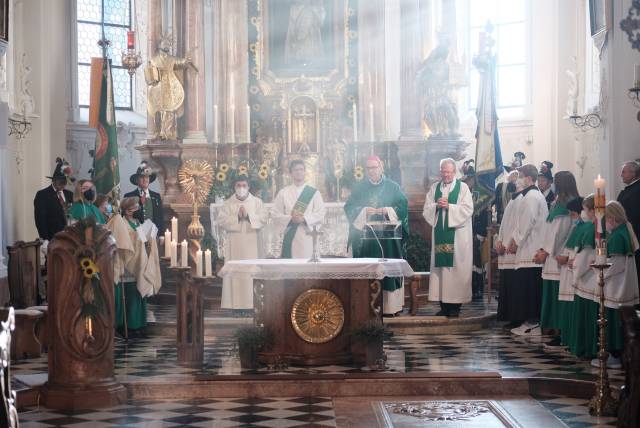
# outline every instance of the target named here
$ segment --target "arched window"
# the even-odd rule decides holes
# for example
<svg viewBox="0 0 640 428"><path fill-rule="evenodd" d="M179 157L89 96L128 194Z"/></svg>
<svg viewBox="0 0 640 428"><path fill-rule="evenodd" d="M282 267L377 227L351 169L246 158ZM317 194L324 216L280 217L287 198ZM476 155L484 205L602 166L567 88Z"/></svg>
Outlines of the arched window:
<svg viewBox="0 0 640 428"><path fill-rule="evenodd" d="M127 48L127 32L132 28L132 0L76 0L77 10L77 47L78 103L80 107L87 107L89 103L90 89L90 63L92 57L102 57L102 51L97 42L102 38L104 28L104 37L111 42L107 53L112 61L112 66L115 106L119 109L126 109L131 110L133 106L133 82L126 69L121 66L121 52Z"/></svg>
<svg viewBox="0 0 640 428"><path fill-rule="evenodd" d="M474 110L477 105L479 82L479 74L471 64L473 57L478 51L479 33L485 30L486 25L489 20L494 27L492 35L495 42L494 50L497 54L497 61L496 80L498 109L507 116L522 116L531 102L530 89L530 47L528 21L527 17L529 8L528 0L464 0L467 26L465 35L467 64L470 78L466 96L467 110Z"/></svg>

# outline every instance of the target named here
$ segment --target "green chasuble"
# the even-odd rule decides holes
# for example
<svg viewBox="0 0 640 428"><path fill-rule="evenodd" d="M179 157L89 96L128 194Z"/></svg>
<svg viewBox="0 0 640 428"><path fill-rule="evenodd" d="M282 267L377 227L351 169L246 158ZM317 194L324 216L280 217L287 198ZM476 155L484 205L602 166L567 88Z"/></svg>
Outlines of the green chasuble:
<svg viewBox="0 0 640 428"><path fill-rule="evenodd" d="M393 208L402 226L402 240L383 239L379 241L383 248L385 257L402 259L406 259L406 247L405 243L409 233L408 222L408 202L399 185L384 176L380 183L372 184L368 179L357 185L352 192L344 207L345 212L350 224L348 244L352 249L353 258L378 258L382 256L377 240L362 239L363 231L356 229L353 224L363 209L367 207L379 208L386 207ZM402 278L383 278L383 290L392 292L400 288L402 284ZM382 216L373 216L371 220L383 220Z"/></svg>
<svg viewBox="0 0 640 428"><path fill-rule="evenodd" d="M281 258L292 258L292 243L298 229L301 224L291 222L287 227L284 234L282 249ZM305 185L293 208L294 212L304 215L308 206L317 190L311 186Z"/></svg>
<svg viewBox="0 0 640 428"><path fill-rule="evenodd" d="M106 224L105 218L96 206L92 204L86 204L80 201L75 201L70 209L68 213L71 218L77 220L82 220L90 216L94 216L98 224Z"/></svg>

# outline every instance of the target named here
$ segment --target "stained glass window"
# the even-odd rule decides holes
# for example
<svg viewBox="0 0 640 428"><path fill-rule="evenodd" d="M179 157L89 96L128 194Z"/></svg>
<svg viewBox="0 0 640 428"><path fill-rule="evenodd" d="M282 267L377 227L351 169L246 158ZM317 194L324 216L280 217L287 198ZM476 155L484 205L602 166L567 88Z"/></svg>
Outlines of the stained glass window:
<svg viewBox="0 0 640 428"><path fill-rule="evenodd" d="M529 88L529 49L526 14L528 9L528 0L467 0L468 26L466 34L467 40L467 55L470 80L467 95L467 109L474 110L477 106L477 99L479 92L479 77L471 62L478 49L479 32L484 31L485 26L489 20L494 27L492 36L495 41L495 50L498 58L496 80L498 109L520 109L530 103Z"/></svg>
<svg viewBox="0 0 640 428"><path fill-rule="evenodd" d="M119 109L132 109L132 79L121 63L121 52L126 49L127 33L131 28L132 22L132 0L77 0L77 36L78 102L81 107L89 106L90 88L90 63L92 57L102 57L102 50L98 43L104 33L104 37L111 42L107 52L112 61L112 70L115 105Z"/></svg>

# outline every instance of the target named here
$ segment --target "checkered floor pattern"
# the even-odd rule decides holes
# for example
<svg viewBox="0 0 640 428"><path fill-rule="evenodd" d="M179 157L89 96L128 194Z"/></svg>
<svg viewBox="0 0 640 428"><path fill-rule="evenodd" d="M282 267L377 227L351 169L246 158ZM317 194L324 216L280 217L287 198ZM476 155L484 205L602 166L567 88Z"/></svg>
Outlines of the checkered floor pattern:
<svg viewBox="0 0 640 428"><path fill-rule="evenodd" d="M570 428L588 428L595 427L616 426L617 418L613 417L597 417L589 415L588 400L563 397L547 398L535 397L544 407L553 413L553 414Z"/></svg>
<svg viewBox="0 0 640 428"><path fill-rule="evenodd" d="M320 397L294 397L274 399L217 399L174 401L137 401L107 409L63 412L44 409L29 409L19 414L21 428L72 427L88 427L92 428L115 427L254 427L336 427L335 416L331 399Z"/></svg>

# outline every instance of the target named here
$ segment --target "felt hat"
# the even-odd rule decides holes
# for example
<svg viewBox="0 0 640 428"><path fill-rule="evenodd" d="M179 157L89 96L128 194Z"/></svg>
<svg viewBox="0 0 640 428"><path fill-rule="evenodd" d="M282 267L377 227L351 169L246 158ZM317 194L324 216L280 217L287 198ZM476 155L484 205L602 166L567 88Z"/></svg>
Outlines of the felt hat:
<svg viewBox="0 0 640 428"><path fill-rule="evenodd" d="M52 176L45 177L52 180L59 179L64 179L71 182L75 182L75 178L71 177L73 170L68 162L63 158L58 157L56 160L56 165L53 172Z"/></svg>
<svg viewBox="0 0 640 428"><path fill-rule="evenodd" d="M549 180L549 181L553 181L553 176L552 169L554 165L554 164L549 161L543 161L541 164L539 171L539 176L543 176Z"/></svg>
<svg viewBox="0 0 640 428"><path fill-rule="evenodd" d="M130 182L137 187L138 183L138 176L148 176L150 183L154 182L156 178L156 173L152 171L148 163L143 161L137 169L135 173L130 176Z"/></svg>
<svg viewBox="0 0 640 428"><path fill-rule="evenodd" d="M463 163L462 169L462 173L465 175L462 178L463 181L469 178L475 177L476 175L475 168L471 165L475 162L474 161L473 159L469 159Z"/></svg>

